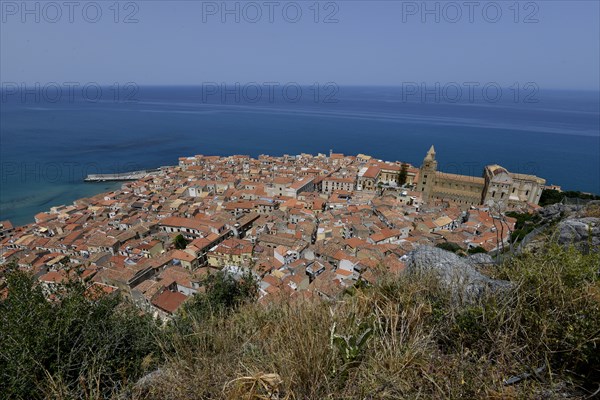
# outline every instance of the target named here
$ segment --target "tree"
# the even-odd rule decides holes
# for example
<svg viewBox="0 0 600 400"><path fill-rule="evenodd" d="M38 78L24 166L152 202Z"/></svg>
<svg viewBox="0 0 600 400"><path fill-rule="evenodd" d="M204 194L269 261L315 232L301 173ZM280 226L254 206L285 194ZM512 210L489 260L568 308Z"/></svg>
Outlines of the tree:
<svg viewBox="0 0 600 400"><path fill-rule="evenodd" d="M173 243L176 249L182 250L185 249L188 243L186 239L180 234L179 234L173 239Z"/></svg>
<svg viewBox="0 0 600 400"><path fill-rule="evenodd" d="M244 303L254 301L258 295L258 285L256 280L252 274L248 273L236 279L231 275L221 270L214 274L210 274L204 278L201 284L205 289L203 293L197 293L188 301L184 303L176 315L171 324L171 328L176 332L184 336L191 333L195 325L204 321L215 315L229 314L235 310Z"/></svg>
<svg viewBox="0 0 600 400"><path fill-rule="evenodd" d="M238 279L234 279L233 276L222 271L220 271L213 275L209 275L205 281L206 293L208 300L213 307L222 307L226 309L233 309L243 302L255 299L257 294L257 285L256 280L249 272Z"/></svg>
<svg viewBox="0 0 600 400"><path fill-rule="evenodd" d="M405 184L407 180L408 172L408 164L404 163L402 163L402 164L399 176L398 183L401 186Z"/></svg>
<svg viewBox="0 0 600 400"><path fill-rule="evenodd" d="M544 189L540 197L539 204L540 206L545 207L545 206L561 202L565 196L564 194L556 190L550 189Z"/></svg>

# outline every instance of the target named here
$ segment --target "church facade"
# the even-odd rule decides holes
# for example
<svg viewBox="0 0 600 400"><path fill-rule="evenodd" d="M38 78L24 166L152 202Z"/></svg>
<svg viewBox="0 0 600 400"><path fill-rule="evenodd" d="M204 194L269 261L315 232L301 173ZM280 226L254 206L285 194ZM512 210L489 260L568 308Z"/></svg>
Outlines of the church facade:
<svg viewBox="0 0 600 400"><path fill-rule="evenodd" d="M483 177L478 177L446 173L437 170L437 165L435 149L432 145L424 159L420 169L417 184L417 191L421 193L422 198L425 202L437 200L450 201L464 208L477 205L486 205L490 206L497 205L503 208L509 208L521 205L532 204L538 204L545 183L544 179L531 175L512 173L498 165L489 165L484 168Z"/></svg>

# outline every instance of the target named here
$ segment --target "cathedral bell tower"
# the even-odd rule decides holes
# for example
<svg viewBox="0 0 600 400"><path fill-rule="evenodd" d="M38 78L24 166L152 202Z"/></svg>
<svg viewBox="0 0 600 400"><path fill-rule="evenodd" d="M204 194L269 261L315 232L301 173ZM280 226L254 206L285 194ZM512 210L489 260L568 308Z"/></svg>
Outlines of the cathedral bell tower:
<svg viewBox="0 0 600 400"><path fill-rule="evenodd" d="M417 186L417 191L421 192L423 201L427 201L429 198L432 190L435 183L435 176L437 169L437 162L435 159L435 150L433 145L432 145L424 159L422 164L420 168L419 180Z"/></svg>

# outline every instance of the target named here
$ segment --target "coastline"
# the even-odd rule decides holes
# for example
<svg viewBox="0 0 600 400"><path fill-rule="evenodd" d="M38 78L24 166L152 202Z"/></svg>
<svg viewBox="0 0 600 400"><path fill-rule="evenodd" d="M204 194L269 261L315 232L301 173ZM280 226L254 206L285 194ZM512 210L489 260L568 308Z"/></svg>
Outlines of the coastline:
<svg viewBox="0 0 600 400"><path fill-rule="evenodd" d="M101 190L96 189L91 191L85 196L74 198L65 192L66 198L70 200L60 203L54 202L55 197L44 200L43 204L38 203L35 207L41 213L49 211L52 208L60 208L75 204L79 201L111 193L122 189L124 183L137 181L145 178L150 177L162 172L168 172L173 169L178 167L178 165L163 165L157 168L141 170L135 170L109 174L88 174L82 181L85 187L91 188L104 186ZM34 215L29 214L14 219L1 217L0 220L12 221L15 226L22 226L35 224ZM599 194L589 192L577 191L577 189L567 189L571 191L576 191L584 195L599 196ZM560 186L552 185L546 187L551 189L556 187L561 190ZM232 155L223 157L236 157ZM29 222L20 223L25 220ZM47 208L39 208L45 206ZM181 159L186 157L179 157Z"/></svg>
<svg viewBox="0 0 600 400"><path fill-rule="evenodd" d="M98 182L115 181L119 182L139 180L158 172L163 168L169 168L167 167L162 167L157 169L151 170L145 170L124 172L120 173L106 174L89 174L84 178L84 182Z"/></svg>

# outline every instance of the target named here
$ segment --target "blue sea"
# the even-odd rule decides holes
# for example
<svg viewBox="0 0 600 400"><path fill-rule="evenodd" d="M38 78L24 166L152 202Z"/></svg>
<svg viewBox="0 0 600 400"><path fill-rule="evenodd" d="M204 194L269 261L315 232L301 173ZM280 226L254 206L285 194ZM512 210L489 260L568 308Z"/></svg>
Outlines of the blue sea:
<svg viewBox="0 0 600 400"><path fill-rule="evenodd" d="M534 96L515 96L507 89L501 99L442 96L414 96L403 87L317 87L289 88L287 94L279 88L272 93L252 87L214 87L164 87L104 88L101 96L38 94L2 94L0 117L0 220L8 219L19 225L32 222L35 214L56 205L68 204L77 199L119 187L120 183L82 183L88 173L128 171L177 164L178 157L197 154L216 155L245 154L253 156L329 152L352 154L365 153L381 159L406 161L419 166L430 145L435 144L440 171L481 176L484 165L498 163L511 171L537 175L566 189L600 193L600 93L592 91L540 91Z"/></svg>

